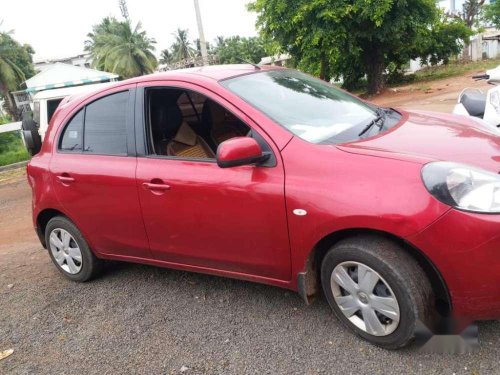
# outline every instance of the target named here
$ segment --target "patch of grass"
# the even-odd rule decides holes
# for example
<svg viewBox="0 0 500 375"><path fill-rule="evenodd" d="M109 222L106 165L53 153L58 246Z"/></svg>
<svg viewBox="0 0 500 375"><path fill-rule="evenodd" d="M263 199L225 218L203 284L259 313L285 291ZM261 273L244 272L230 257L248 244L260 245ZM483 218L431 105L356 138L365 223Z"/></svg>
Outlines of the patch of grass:
<svg viewBox="0 0 500 375"><path fill-rule="evenodd" d="M500 59L487 59L474 62L466 62L459 60L449 62L449 64L424 68L412 74L406 74L396 73L386 76L386 88L391 88L409 85L411 84L429 82L456 76L460 76L468 72L476 71L480 72L500 66ZM352 94L367 98L369 97L365 94L367 82L365 77L358 82L355 88L349 90ZM412 89L413 90L426 91L432 87L424 84Z"/></svg>
<svg viewBox="0 0 500 375"><path fill-rule="evenodd" d="M14 163L22 161L28 160L30 157L27 151L22 142L19 132L15 131L14 132L0 133L0 166L8 165Z"/></svg>
<svg viewBox="0 0 500 375"><path fill-rule="evenodd" d="M420 85L416 87L416 90L423 91L427 91L432 89L433 88L429 85L428 85L422 84L424 85Z"/></svg>
<svg viewBox="0 0 500 375"><path fill-rule="evenodd" d="M8 117L0 116L0 125L7 123L11 122L10 121L10 119Z"/></svg>

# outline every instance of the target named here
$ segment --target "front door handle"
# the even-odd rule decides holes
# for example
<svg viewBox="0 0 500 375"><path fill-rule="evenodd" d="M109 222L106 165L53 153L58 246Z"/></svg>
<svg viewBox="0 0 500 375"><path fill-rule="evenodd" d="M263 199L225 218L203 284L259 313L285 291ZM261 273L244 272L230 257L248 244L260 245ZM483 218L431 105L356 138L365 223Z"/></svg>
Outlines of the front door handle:
<svg viewBox="0 0 500 375"><path fill-rule="evenodd" d="M170 185L165 184L161 183L156 183L144 182L142 185L144 189L154 191L165 191L170 189Z"/></svg>

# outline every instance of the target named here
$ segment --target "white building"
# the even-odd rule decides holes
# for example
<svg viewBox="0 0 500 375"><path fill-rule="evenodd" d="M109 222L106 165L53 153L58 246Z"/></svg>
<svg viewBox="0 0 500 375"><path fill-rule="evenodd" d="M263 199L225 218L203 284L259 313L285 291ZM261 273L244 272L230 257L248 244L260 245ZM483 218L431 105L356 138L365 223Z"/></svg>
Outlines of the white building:
<svg viewBox="0 0 500 375"><path fill-rule="evenodd" d="M53 66L57 63L62 63L80 67L85 68L90 68L92 62L90 54L86 53L70 57L64 58L54 59L50 59L35 61L34 65L37 72L42 72Z"/></svg>
<svg viewBox="0 0 500 375"><path fill-rule="evenodd" d="M116 81L119 77L117 74L100 71L75 65L58 62L50 64L42 71L24 82L26 89L20 91L12 92L17 108L23 113L31 110L32 95L40 91L57 89L65 87L81 86L99 83Z"/></svg>
<svg viewBox="0 0 500 375"><path fill-rule="evenodd" d="M463 10L463 6L465 2L465 0L438 0L437 2L440 7L446 12L453 13L461 13ZM486 0L485 4L495 3L495 0Z"/></svg>

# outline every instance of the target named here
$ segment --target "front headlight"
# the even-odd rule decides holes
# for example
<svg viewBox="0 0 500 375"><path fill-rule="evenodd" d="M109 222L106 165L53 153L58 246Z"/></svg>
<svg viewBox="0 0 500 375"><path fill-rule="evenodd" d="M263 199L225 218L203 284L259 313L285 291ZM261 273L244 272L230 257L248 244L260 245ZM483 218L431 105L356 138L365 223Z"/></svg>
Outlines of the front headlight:
<svg viewBox="0 0 500 375"><path fill-rule="evenodd" d="M422 170L422 175L423 181L428 191L435 197L442 202L446 204L463 210L482 213L500 213L500 176L494 173L467 165L449 162L433 162L424 166Z"/></svg>

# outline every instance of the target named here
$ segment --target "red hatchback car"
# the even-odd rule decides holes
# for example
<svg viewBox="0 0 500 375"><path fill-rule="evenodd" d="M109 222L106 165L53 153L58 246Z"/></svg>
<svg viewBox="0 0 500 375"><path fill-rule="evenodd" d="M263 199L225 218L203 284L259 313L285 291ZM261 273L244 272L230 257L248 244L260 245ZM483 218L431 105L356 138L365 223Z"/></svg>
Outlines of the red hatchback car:
<svg viewBox="0 0 500 375"><path fill-rule="evenodd" d="M309 303L321 287L337 317L361 337L386 348L402 347L414 337L418 320L427 324L437 311L471 319L493 319L500 318L500 138L497 130L459 116L377 107L300 72L279 68L236 65L176 71L123 81L94 93L63 100L53 117L41 150L28 164L28 178L33 191L33 222L39 237L59 271L72 280L85 282L97 274L104 259L127 261L250 280L295 290Z"/></svg>

